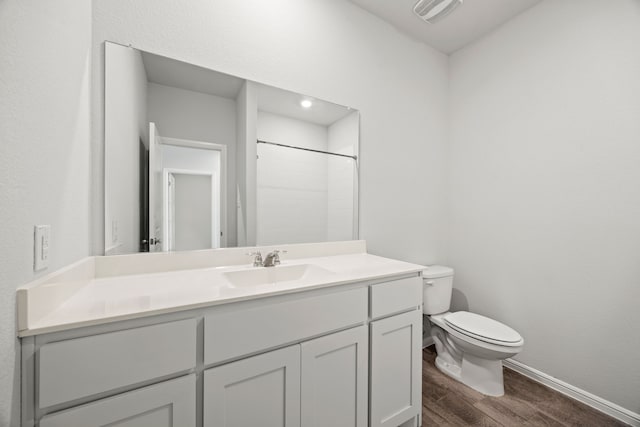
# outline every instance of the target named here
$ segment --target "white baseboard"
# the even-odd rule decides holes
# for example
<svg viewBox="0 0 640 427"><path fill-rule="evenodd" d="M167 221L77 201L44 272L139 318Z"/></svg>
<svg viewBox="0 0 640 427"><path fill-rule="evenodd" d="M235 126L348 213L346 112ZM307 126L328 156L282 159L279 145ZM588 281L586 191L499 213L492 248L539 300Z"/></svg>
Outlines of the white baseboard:
<svg viewBox="0 0 640 427"><path fill-rule="evenodd" d="M512 359L508 359L503 361L504 366L517 372L531 379L600 411L634 427L640 427L640 414L630 411L604 399L571 385L551 376Z"/></svg>

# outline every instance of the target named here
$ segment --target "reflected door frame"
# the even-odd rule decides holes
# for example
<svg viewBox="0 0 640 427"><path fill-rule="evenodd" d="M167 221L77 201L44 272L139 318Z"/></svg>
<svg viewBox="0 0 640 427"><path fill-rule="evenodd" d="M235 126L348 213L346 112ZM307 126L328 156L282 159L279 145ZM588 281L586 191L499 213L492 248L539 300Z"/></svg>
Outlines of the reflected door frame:
<svg viewBox="0 0 640 427"><path fill-rule="evenodd" d="M163 195L168 195L168 185L169 173L173 173L199 175L208 175L212 176L212 192L215 193L217 187L219 194L219 200L212 196L212 215L218 207L219 227L212 227L212 242L218 242L218 247L222 248L227 247L227 237L228 233L227 224L227 146L222 144L166 137L162 137L161 144L165 145L218 151L220 155L220 167L217 174L210 171L203 171L167 168L163 169ZM163 209L165 213L168 213L169 206L167 197L163 197ZM163 237L167 238L169 230L166 221L163 230Z"/></svg>

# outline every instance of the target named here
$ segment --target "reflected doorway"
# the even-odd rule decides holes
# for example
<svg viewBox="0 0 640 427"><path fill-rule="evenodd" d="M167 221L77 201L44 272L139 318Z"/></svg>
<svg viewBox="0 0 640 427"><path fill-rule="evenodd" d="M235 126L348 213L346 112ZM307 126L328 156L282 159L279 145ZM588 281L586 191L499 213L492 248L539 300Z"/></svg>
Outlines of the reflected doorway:
<svg viewBox="0 0 640 427"><path fill-rule="evenodd" d="M226 146L212 143L179 139L175 138L160 137L156 149L157 166L158 173L152 174L158 177L151 193L157 194L155 208L148 216L155 218L154 224L156 232L154 251L175 251L208 249L226 247Z"/></svg>
<svg viewBox="0 0 640 427"><path fill-rule="evenodd" d="M173 251L207 249L220 247L219 236L219 206L216 206L216 200L220 198L216 191L219 187L215 184L216 178L210 173L204 172L176 170L166 169L165 173L166 179L166 226L167 227L165 240L168 250Z"/></svg>

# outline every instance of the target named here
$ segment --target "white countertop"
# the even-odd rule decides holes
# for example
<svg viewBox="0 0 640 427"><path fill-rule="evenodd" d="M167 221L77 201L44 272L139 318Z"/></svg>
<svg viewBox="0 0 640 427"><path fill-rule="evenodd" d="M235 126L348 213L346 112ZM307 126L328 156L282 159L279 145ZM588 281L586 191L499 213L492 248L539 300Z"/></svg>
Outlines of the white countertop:
<svg viewBox="0 0 640 427"><path fill-rule="evenodd" d="M146 274L133 274L83 279L61 280L59 284L51 280L24 287L18 291L19 336L27 336L167 313L302 291L420 272L427 267L359 252L354 253L283 260L281 265L267 269L285 269L292 266L312 265L311 271L298 279L251 286L236 286L229 279L227 272L261 269L266 267L254 267L250 264L187 269ZM87 269L85 262L77 267Z"/></svg>

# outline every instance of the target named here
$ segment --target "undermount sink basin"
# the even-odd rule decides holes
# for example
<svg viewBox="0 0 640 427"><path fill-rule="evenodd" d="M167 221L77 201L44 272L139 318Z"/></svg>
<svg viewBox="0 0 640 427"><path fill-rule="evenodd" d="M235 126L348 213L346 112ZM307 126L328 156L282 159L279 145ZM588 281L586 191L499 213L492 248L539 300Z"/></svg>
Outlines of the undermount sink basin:
<svg viewBox="0 0 640 427"><path fill-rule="evenodd" d="M295 265L268 267L258 267L251 269L227 272L223 273L226 279L235 287L247 287L271 284L301 280L311 280L332 274L330 271L318 266L310 264L300 264Z"/></svg>

